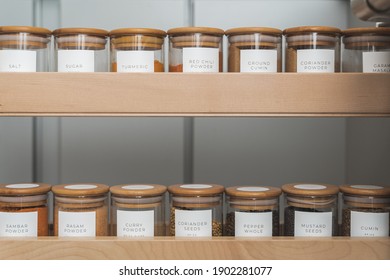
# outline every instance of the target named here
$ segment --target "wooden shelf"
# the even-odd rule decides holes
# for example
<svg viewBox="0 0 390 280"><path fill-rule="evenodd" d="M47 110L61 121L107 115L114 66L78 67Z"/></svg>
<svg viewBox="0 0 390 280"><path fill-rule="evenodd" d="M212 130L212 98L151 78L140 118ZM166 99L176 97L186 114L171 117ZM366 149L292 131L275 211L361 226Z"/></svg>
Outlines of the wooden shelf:
<svg viewBox="0 0 390 280"><path fill-rule="evenodd" d="M203 239L182 239L170 237L165 237L150 239L122 239L114 237L90 238L67 238L46 237L35 239L0 239L0 259L107 259L148 259L152 260L175 259L241 259L266 260L279 259L366 259L390 259L390 238L346 238L342 237L328 238L296 238L278 237L262 239L237 239L226 237Z"/></svg>
<svg viewBox="0 0 390 280"><path fill-rule="evenodd" d="M223 116L308 117L390 117L390 74L337 73L333 74L299 74L295 73L257 74L224 73L212 74L155 73L147 74L110 73L0 73L0 116Z"/></svg>

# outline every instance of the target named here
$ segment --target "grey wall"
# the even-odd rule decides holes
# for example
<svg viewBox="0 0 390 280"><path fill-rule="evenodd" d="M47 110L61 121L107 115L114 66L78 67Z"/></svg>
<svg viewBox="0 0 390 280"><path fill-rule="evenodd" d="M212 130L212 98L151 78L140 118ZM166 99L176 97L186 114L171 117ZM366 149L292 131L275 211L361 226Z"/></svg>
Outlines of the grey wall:
<svg viewBox="0 0 390 280"><path fill-rule="evenodd" d="M259 184L280 185L287 182L304 181L339 183L349 182L362 183L388 183L390 178L388 170L390 149L390 123L388 119L366 119L236 118L53 118L0 118L0 181L13 182L36 180L52 183L97 182L110 184L127 183L154 183L171 184L186 181L219 183L227 186L239 184ZM110 30L123 27L152 27L166 30L173 27L194 25L227 28L243 26L268 26L282 28L303 25L329 25L345 28L364 24L354 18L349 11L349 1L337 0L310 0L302 1L280 0L192 0L137 0L36 0L24 0L8 1L1 0L0 25L40 25L52 29L60 27L96 27Z"/></svg>

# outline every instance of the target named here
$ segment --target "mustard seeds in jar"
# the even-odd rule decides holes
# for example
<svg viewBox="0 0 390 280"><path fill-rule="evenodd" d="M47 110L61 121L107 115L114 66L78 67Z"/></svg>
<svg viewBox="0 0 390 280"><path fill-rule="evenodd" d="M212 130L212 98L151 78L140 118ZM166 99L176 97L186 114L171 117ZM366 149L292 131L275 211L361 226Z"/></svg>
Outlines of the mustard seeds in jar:
<svg viewBox="0 0 390 280"><path fill-rule="evenodd" d="M66 184L62 185L57 185L52 187L52 191L54 194L54 235L62 237L84 237L107 236L109 228L108 223L108 197L109 187L102 184L75 184L71 185Z"/></svg>
<svg viewBox="0 0 390 280"><path fill-rule="evenodd" d="M285 29L283 32L286 41L285 50L285 72L312 73L329 73L340 72L340 36L341 30L333 27L317 26L304 26L300 27L297 27Z"/></svg>
<svg viewBox="0 0 390 280"><path fill-rule="evenodd" d="M222 236L222 196L224 191L224 187L220 185L198 184L186 184L182 185L174 185L167 187L170 194L170 207L169 230L169 234L172 236L185 237L201 237Z"/></svg>
<svg viewBox="0 0 390 280"><path fill-rule="evenodd" d="M167 188L161 185L119 185L110 187L111 197L111 235L123 237L142 237L165 236L165 195Z"/></svg>
<svg viewBox="0 0 390 280"><path fill-rule="evenodd" d="M228 50L228 72L251 72L274 73L282 71L282 54L281 50L282 36L282 31L278 29L265 27L244 27L240 28L235 28L224 31L228 38L229 45Z"/></svg>

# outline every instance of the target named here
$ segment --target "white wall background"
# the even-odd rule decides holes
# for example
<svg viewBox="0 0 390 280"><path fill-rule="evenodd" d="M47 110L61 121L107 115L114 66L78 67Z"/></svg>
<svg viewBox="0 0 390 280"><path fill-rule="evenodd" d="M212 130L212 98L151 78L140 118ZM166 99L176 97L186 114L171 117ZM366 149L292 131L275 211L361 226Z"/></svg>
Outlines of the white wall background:
<svg viewBox="0 0 390 280"><path fill-rule="evenodd" d="M51 183L97 182L110 184L127 183L151 183L172 184L186 181L219 183L227 186L241 184L265 184L278 186L284 183L299 181L325 182L338 184L347 182L389 184L390 148L390 123L388 119L372 119L232 118L0 118L0 182L42 181ZM173 27L196 25L216 27L225 29L242 26L267 26L281 28L303 25L329 25L343 28L368 25L355 19L349 10L349 0L308 0L304 1L282 0L159 0L20 0L10 1L0 0L0 25L37 25L53 29L61 27L95 27L109 30L124 27L152 27L166 30Z"/></svg>

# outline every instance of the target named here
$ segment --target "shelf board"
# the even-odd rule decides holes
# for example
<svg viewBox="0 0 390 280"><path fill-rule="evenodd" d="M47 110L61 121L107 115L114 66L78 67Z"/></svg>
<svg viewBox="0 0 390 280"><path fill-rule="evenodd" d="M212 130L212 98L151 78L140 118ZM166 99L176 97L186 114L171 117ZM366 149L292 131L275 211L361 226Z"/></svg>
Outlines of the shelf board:
<svg viewBox="0 0 390 280"><path fill-rule="evenodd" d="M171 237L165 237L146 239L123 239L115 237L87 238L71 238L42 237L35 239L0 239L0 259L91 259L147 259L159 260L168 259L220 259L249 259L258 260L265 259L269 260L276 259L351 259L377 259L390 260L390 238L347 238L343 237L325 238L297 238L279 237L260 239L236 239L228 237L224 237L205 239L183 239Z"/></svg>
<svg viewBox="0 0 390 280"><path fill-rule="evenodd" d="M212 74L194 73L150 73L144 74L133 73L0 73L0 116L231 116L300 117L390 117L390 74L337 73L327 74L307 74L287 73L265 74L223 73Z"/></svg>

